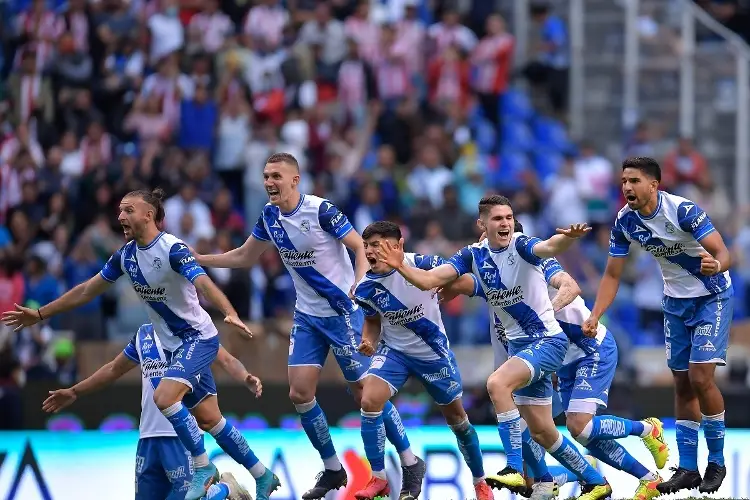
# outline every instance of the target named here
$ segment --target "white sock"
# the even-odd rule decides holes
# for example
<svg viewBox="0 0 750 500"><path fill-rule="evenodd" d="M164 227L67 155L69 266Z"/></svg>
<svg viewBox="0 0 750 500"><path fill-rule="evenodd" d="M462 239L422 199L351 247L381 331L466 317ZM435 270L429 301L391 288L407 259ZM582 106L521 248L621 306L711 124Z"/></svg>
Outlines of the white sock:
<svg viewBox="0 0 750 500"><path fill-rule="evenodd" d="M417 464L417 458L412 451L411 448L407 448L407 449L399 453L399 455L402 466L411 466Z"/></svg>
<svg viewBox="0 0 750 500"><path fill-rule="evenodd" d="M576 441L585 446L589 441L590 436L593 430L593 420L590 420L586 425L582 431L578 436L575 436Z"/></svg>
<svg viewBox="0 0 750 500"><path fill-rule="evenodd" d="M372 471L372 474L373 476L383 480L387 480L387 478L385 470L382 470L378 471Z"/></svg>
<svg viewBox="0 0 750 500"><path fill-rule="evenodd" d="M266 468L262 462L259 461L249 469L249 471L254 478L257 479L261 477L265 474L267 469Z"/></svg>
<svg viewBox="0 0 750 500"><path fill-rule="evenodd" d="M193 457L193 463L196 468L208 466L209 462L208 456L206 452L205 452L200 455L196 456Z"/></svg>
<svg viewBox="0 0 750 500"><path fill-rule="evenodd" d="M484 477L473 477L473 485L475 486L480 483L484 481Z"/></svg>
<svg viewBox="0 0 750 500"><path fill-rule="evenodd" d="M342 466L336 454L328 458L323 459L324 467L329 470L336 471L341 470Z"/></svg>
<svg viewBox="0 0 750 500"><path fill-rule="evenodd" d="M657 476L656 474L652 472L648 472L647 474L640 478L638 479L643 480L654 480L658 477Z"/></svg>
<svg viewBox="0 0 750 500"><path fill-rule="evenodd" d="M646 437L652 433L654 427L653 424L652 424L647 421L644 420L640 422L644 425L644 429L640 436L641 438Z"/></svg>

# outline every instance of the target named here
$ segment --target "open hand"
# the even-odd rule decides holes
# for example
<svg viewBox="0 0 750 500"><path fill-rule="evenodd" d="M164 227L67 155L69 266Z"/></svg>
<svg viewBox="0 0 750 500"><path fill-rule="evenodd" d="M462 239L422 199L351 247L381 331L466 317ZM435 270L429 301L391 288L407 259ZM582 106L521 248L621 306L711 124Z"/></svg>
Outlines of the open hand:
<svg viewBox="0 0 750 500"><path fill-rule="evenodd" d="M49 391L50 396L43 401L42 410L48 413L57 413L62 409L72 404L77 398L75 391L71 388L66 388L53 391Z"/></svg>
<svg viewBox="0 0 750 500"><path fill-rule="evenodd" d="M577 239L582 237L592 229L588 224L584 223L580 224L573 224L568 228L559 228L555 231L559 234L562 234L570 238Z"/></svg>
<svg viewBox="0 0 750 500"><path fill-rule="evenodd" d="M700 270L701 274L708 276L712 276L721 272L721 267L720 262L707 252L704 251L699 254L699 257L701 257L701 265Z"/></svg>
<svg viewBox="0 0 750 500"><path fill-rule="evenodd" d="M14 304L15 310L11 311L7 311L3 313L1 318L3 323L13 328L15 332L17 332L26 327L32 326L41 320L38 310L25 307L18 304Z"/></svg>
<svg viewBox="0 0 750 500"><path fill-rule="evenodd" d="M246 334L250 338L254 337L252 333L248 326L235 315L229 315L224 318L224 322L229 325L231 325L239 329Z"/></svg>
<svg viewBox="0 0 750 500"><path fill-rule="evenodd" d="M381 244L377 249L378 260L383 263L387 264L390 268L398 269L403 265L404 257L403 246L404 240L402 237L399 241L399 246L395 247L391 245L390 241L386 240L382 240Z"/></svg>
<svg viewBox="0 0 750 500"><path fill-rule="evenodd" d="M254 394L257 399L262 395L262 384L260 379L252 374L248 373L246 377L244 382L246 386Z"/></svg>
<svg viewBox="0 0 750 500"><path fill-rule="evenodd" d="M372 356L375 352L375 348L372 343L367 339L363 339L357 349L361 353L368 357Z"/></svg>
<svg viewBox="0 0 750 500"><path fill-rule="evenodd" d="M434 297L435 293L438 297L438 303L444 303L449 302L455 298L460 294L453 291L450 286L444 286L436 289L432 296Z"/></svg>

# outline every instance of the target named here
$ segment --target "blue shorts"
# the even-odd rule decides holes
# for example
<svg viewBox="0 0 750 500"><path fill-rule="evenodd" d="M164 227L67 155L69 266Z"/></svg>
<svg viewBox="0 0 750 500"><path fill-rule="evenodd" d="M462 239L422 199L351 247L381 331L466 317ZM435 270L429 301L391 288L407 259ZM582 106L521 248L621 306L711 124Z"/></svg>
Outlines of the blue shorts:
<svg viewBox="0 0 750 500"><path fill-rule="evenodd" d="M359 381L365 374L370 362L369 358L358 352L357 348L360 343L364 319L363 310L359 309L348 316L318 317L295 311L294 316L294 324L291 331L288 361L288 366L316 366L322 368L328 355L329 349L332 350L345 378L349 382Z"/></svg>
<svg viewBox="0 0 750 500"><path fill-rule="evenodd" d="M617 345L612 334L608 331L598 350L563 367L557 371L563 411L570 412L595 414L599 406L606 407L608 403L608 394L615 375L618 359L618 352Z"/></svg>
<svg viewBox="0 0 750 500"><path fill-rule="evenodd" d="M218 394L211 370L211 365L216 358L219 347L219 339L218 335L208 339L194 339L186 341L179 348L175 350L163 378L177 381L187 385L191 391L183 398L183 402L187 408L194 408L206 397Z"/></svg>
<svg viewBox="0 0 750 500"><path fill-rule="evenodd" d="M553 389L552 387L551 374L557 371L561 366L566 354L568 346L568 338L561 332L557 335L538 338L521 339L511 340L508 345L508 351L509 357L514 357L522 360L530 368L531 376L526 386L513 392L515 404L519 406L530 405L551 405Z"/></svg>
<svg viewBox="0 0 750 500"><path fill-rule="evenodd" d="M137 447L136 465L135 500L183 500L188 489L194 473L192 461L189 453L177 437L152 437L139 439Z"/></svg>
<svg viewBox="0 0 750 500"><path fill-rule="evenodd" d="M423 360L412 357L381 344L376 355L372 356L367 374L382 379L390 386L392 395L402 388L411 374L420 380L427 391L438 405L448 405L462 396L462 381L453 352L449 350L449 357L432 360Z"/></svg>
<svg viewBox="0 0 750 500"><path fill-rule="evenodd" d="M664 327L667 363L670 369L677 371L687 371L690 363L705 363L725 365L731 322L733 315L733 289L731 288L718 294L694 298L674 298L665 296L662 303L664 315Z"/></svg>

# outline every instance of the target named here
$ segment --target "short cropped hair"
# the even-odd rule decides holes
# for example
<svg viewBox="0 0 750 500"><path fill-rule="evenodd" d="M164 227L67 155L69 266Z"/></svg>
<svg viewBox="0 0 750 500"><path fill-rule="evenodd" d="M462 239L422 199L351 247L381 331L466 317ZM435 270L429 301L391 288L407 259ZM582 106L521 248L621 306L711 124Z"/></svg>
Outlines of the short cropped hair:
<svg viewBox="0 0 750 500"><path fill-rule="evenodd" d="M363 241L374 236L380 236L383 238L393 238L397 240L400 240L402 236L401 230L398 224L388 221L377 221L368 225L363 232L362 235Z"/></svg>
<svg viewBox="0 0 750 500"><path fill-rule="evenodd" d="M623 171L628 168L633 168L638 170L647 176L661 182L661 168L659 164L655 159L648 157L631 157L624 160L622 164L622 169Z"/></svg>
<svg viewBox="0 0 750 500"><path fill-rule="evenodd" d="M299 164L296 158L291 154L282 152L280 153L274 153L267 159L266 164L275 163L285 163L294 167L299 171Z"/></svg>
<svg viewBox="0 0 750 500"><path fill-rule="evenodd" d="M492 207L505 205L511 207L510 200L506 197L502 195L490 195L482 198L479 202L478 206L479 216L481 217L485 215L490 211Z"/></svg>

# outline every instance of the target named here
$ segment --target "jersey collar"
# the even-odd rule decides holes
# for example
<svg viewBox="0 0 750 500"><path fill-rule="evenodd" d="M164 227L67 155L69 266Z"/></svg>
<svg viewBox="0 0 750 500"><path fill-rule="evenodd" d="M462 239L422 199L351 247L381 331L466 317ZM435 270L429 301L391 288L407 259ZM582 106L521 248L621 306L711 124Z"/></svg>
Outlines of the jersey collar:
<svg viewBox="0 0 750 500"><path fill-rule="evenodd" d="M375 273L371 271L367 271L366 274L367 277L376 279L383 278L389 276L393 274L397 271L396 269L392 269L392 270L386 273L382 274Z"/></svg>
<svg viewBox="0 0 750 500"><path fill-rule="evenodd" d="M657 195L657 205L655 209L651 214L647 215L642 215L640 212L636 211L639 217L643 220L650 220L654 218L660 211L662 204L662 192L658 190Z"/></svg>
<svg viewBox="0 0 750 500"><path fill-rule="evenodd" d="M165 233L162 231L147 245L146 246L142 246L138 245L138 249L143 250L147 250L154 246Z"/></svg>
<svg viewBox="0 0 750 500"><path fill-rule="evenodd" d="M304 200L305 196L304 194L301 194L300 197L298 204L296 206L291 212L287 213L281 212L281 216L282 215L286 217L289 217L295 214L300 208Z"/></svg>

